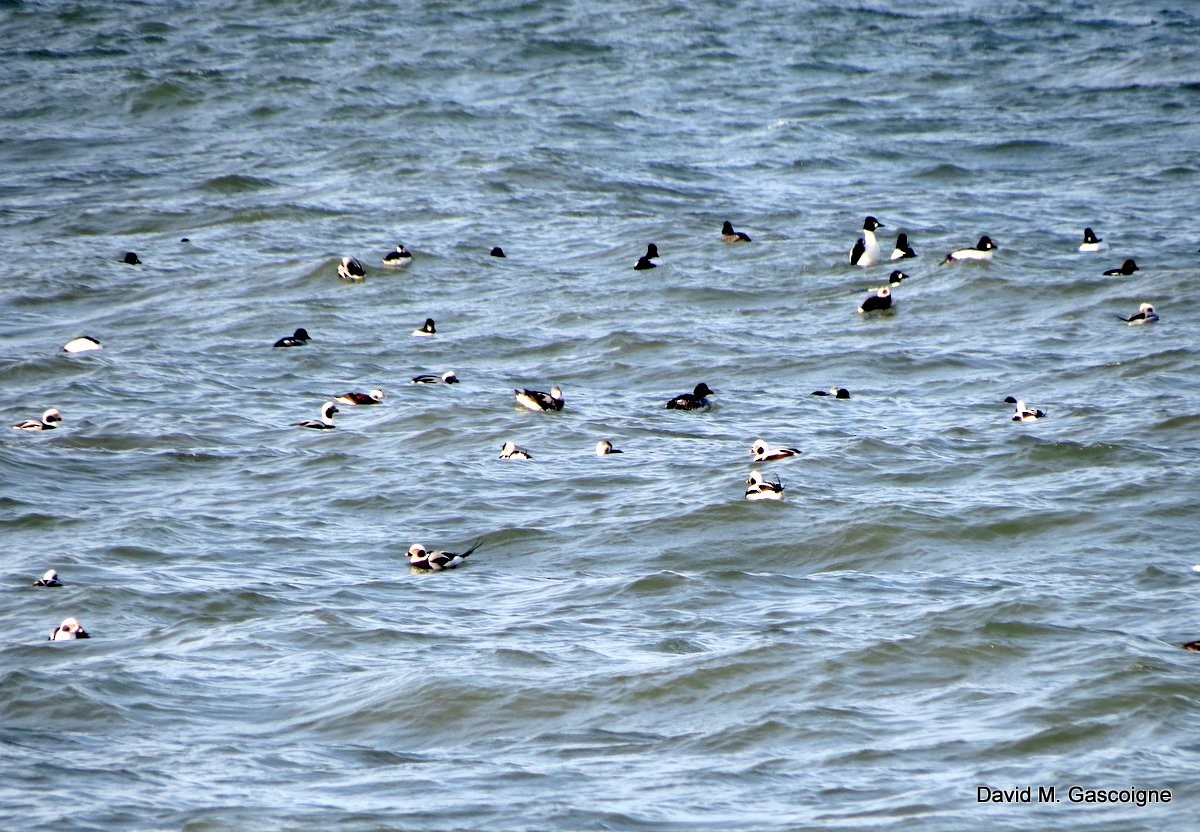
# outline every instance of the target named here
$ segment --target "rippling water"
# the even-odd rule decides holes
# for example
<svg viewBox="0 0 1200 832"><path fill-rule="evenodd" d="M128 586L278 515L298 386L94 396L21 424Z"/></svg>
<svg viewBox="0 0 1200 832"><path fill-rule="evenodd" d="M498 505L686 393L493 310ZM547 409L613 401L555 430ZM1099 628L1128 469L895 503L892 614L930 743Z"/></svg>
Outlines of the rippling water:
<svg viewBox="0 0 1200 832"><path fill-rule="evenodd" d="M913 2L902 10L831 3L271 3L0 4L0 219L10 263L1 293L0 360L9 424L58 406L66 419L53 433L9 432L0 443L0 516L7 552L0 616L0 823L5 829L1184 829L1198 821L1197 658L1176 645L1200 637L1195 473L1200 422L1194 309L1200 14L1190 4ZM902 230L917 250L891 312L861 317L854 307L890 270L845 265L865 214L880 218L884 253ZM752 440L802 448L802 457L764 467L787 487L783 504L742 500ZM389 395L381 408L341 408L334 432L290 429L333 393L381 386ZM454 573L411 573L402 554L413 541L454 550L483 537L483 547ZM1171 789L1171 805L1082 805L1066 798L1070 786ZM979 787L1057 786L1060 804L979 805ZM512 388L564 388L563 413L519 412ZM703 380L717 390L711 411L681 414L661 404ZM984 233L1001 246L992 264L936 265ZM46 633L71 614L92 633L88 643L46 643ZM381 268L381 255L403 240L416 262L399 274ZM1034 424L1009 421L1010 393L1049 413ZM452 368L461 385L410 386L410 376ZM59 347L81 333L101 339L103 351L68 356ZM1157 327L1121 324L1145 300L1163 315ZM335 278L342 255L367 264L361 285ZM1077 254L1083 226L1094 226L1111 250ZM653 239L665 263L650 273L630 268ZM755 241L724 247L717 230L727 218ZM534 453L528 464L495 459L509 438ZM314 336L304 349L270 348L300 325ZM1132 278L1099 276L1129 256L1142 267ZM809 396L836 383L853 390L848 402ZM591 448L605 437L626 453L598 459ZM408 335L428 316L439 322L434 339ZM51 566L65 588L30 587Z"/></svg>

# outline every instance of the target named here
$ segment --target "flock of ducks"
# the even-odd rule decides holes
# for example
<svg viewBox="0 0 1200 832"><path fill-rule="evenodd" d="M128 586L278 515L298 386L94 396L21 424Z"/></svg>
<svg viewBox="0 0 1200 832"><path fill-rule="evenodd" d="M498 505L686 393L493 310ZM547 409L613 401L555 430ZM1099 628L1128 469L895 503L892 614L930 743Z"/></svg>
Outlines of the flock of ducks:
<svg viewBox="0 0 1200 832"><path fill-rule="evenodd" d="M387 395L378 387L365 393L352 391L334 396L322 405L319 418L292 422L293 427L317 430L334 430L333 418L340 404L357 407L383 404ZM406 552L411 569L434 572L457 568L483 543L479 540L463 553L429 549L416 542ZM851 265L867 268L881 263L881 252L876 230L886 227L873 216L867 216L848 258ZM513 389L517 405L530 411L559 412L566 407L562 389L554 384L548 392L525 388ZM749 501L783 501L785 488L781 481L753 469L745 481L744 498ZM887 310L893 305L891 290L909 276L899 269L892 270L886 286L873 288L856 310L861 314ZM951 250L939 264L990 261L999 246L986 234L973 247ZM707 409L714 391L702 381L689 391L666 401L666 409L690 411ZM773 448L760 438L749 447L753 464L776 462L800 456L801 451L791 447ZM12 426L21 431L52 431L64 418L57 408L48 408L39 419L27 419ZM49 633L51 642L91 638L76 618L70 616ZM356 283L365 279L366 270L355 257L342 257L337 267L338 278ZM1024 401L1010 395L1003 401L1013 405L1013 422L1033 421L1047 416L1043 410L1028 407ZM402 270L413 263L413 254L401 243L382 257L383 267ZM1131 326L1154 323L1160 320L1151 303L1142 303L1137 312L1128 317L1116 316ZM900 232L888 260L893 262L918 257L906 233ZM751 243L753 239L726 219L721 228L721 241L731 245ZM460 380L452 369L439 374L427 373L412 377L412 384L455 384ZM313 339L302 326L273 344L276 349L305 346ZM102 343L90 336L81 336L65 343L62 351L76 353L102 349ZM652 242L634 265L635 270L654 269L662 263L657 245ZM503 460L532 460L532 453L510 441L503 442L499 458ZM1086 227L1078 252L1107 251L1107 243ZM1103 271L1104 276L1128 276L1140 270L1130 257L1121 266ZM42 587L63 587L56 570L50 569L32 585ZM815 392L811 395L849 400L850 391L837 386ZM607 440L598 441L594 452L600 457L624 453ZM431 317L411 334L420 337L431 337L438 331ZM126 252L121 262L138 266L142 262L135 252ZM492 247L490 256L506 257L501 247ZM1185 649L1200 651L1199 641L1182 645Z"/></svg>

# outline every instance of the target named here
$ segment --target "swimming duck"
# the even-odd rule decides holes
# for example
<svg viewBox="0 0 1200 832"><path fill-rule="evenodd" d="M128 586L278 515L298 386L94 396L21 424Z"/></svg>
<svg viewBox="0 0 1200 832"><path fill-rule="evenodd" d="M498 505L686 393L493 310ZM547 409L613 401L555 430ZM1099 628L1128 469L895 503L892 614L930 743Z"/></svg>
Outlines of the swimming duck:
<svg viewBox="0 0 1200 832"><path fill-rule="evenodd" d="M277 340L272 346L276 348L285 348L305 345L311 339L306 329L302 327L296 329L293 335L284 337Z"/></svg>
<svg viewBox="0 0 1200 832"><path fill-rule="evenodd" d="M448 370L440 375L432 374L423 374L413 377L411 383L418 384L436 384L440 383L451 384L459 383L459 380L454 370Z"/></svg>
<svg viewBox="0 0 1200 832"><path fill-rule="evenodd" d="M516 400L522 407L532 411L562 411L565 403L562 392L558 385L553 385L549 393L528 389L514 389Z"/></svg>
<svg viewBox="0 0 1200 832"><path fill-rule="evenodd" d="M341 394L334 397L334 401L349 405L374 405L381 404L385 398L384 390L377 388L365 393L355 391Z"/></svg>
<svg viewBox="0 0 1200 832"><path fill-rule="evenodd" d="M906 233L899 233L893 251L890 256L890 260L897 260L917 257L915 250L911 247Z"/></svg>
<svg viewBox="0 0 1200 832"><path fill-rule="evenodd" d="M1103 272L1101 276L1129 276L1140 270L1133 258L1128 258L1120 267L1109 269Z"/></svg>
<svg viewBox="0 0 1200 832"><path fill-rule="evenodd" d="M1012 421L1022 422L1035 420L1044 417L1046 415L1041 409L1031 409L1026 406L1025 402L1012 396L1007 396L1004 401L1014 405L1014 409L1012 417Z"/></svg>
<svg viewBox="0 0 1200 832"><path fill-rule="evenodd" d="M1083 242L1078 246L1077 251L1082 252L1096 252L1108 249L1108 244L1104 242L1102 238L1098 238L1095 234L1092 228L1088 227L1083 230Z"/></svg>
<svg viewBox="0 0 1200 832"><path fill-rule="evenodd" d="M834 386L827 391L823 390L812 391L811 395L826 397L833 397L839 399L850 399L850 393L847 389Z"/></svg>
<svg viewBox="0 0 1200 832"><path fill-rule="evenodd" d="M665 406L667 409L686 410L695 410L707 408L710 404L706 397L715 394L705 383L701 382L695 386L691 393L683 393L668 401Z"/></svg>
<svg viewBox="0 0 1200 832"><path fill-rule="evenodd" d="M333 423L333 414L340 412L334 401L326 401L322 407L320 419L311 419L293 423L292 426L313 429L332 429L335 427Z"/></svg>
<svg viewBox="0 0 1200 832"><path fill-rule="evenodd" d="M968 260L988 262L992 260L994 250L999 247L985 234L979 240L974 248L965 248L956 250L949 253L941 263L944 264Z"/></svg>
<svg viewBox="0 0 1200 832"><path fill-rule="evenodd" d="M129 265L140 265L142 261L141 262L136 252L129 251L124 254L122 262Z"/></svg>
<svg viewBox="0 0 1200 832"><path fill-rule="evenodd" d="M600 440L596 446L596 455L600 457L613 454L620 454L624 451L615 448L610 440Z"/></svg>
<svg viewBox="0 0 1200 832"><path fill-rule="evenodd" d="M412 332L412 336L427 337L436 334L436 326L434 320L431 318L427 318L422 326Z"/></svg>
<svg viewBox="0 0 1200 832"><path fill-rule="evenodd" d="M51 408L44 411L40 419L30 419L19 422L11 426L15 429L30 431L42 431L55 429L55 422L61 422L63 419L61 412L56 408Z"/></svg>
<svg viewBox="0 0 1200 832"><path fill-rule="evenodd" d="M1155 323L1160 320L1159 316L1152 305L1148 303L1142 303L1139 307L1139 311L1128 318L1125 318L1119 315L1117 317L1124 321L1129 325L1141 325Z"/></svg>
<svg viewBox="0 0 1200 832"><path fill-rule="evenodd" d="M90 336L81 336L67 342L62 348L62 350L71 353L83 352L102 349L102 345L98 340Z"/></svg>
<svg viewBox="0 0 1200 832"><path fill-rule="evenodd" d="M337 269L338 275L341 279L349 281L362 281L365 277L365 270L361 264L357 259L350 257L342 257Z"/></svg>
<svg viewBox="0 0 1200 832"><path fill-rule="evenodd" d="M58 573L53 569L49 569L44 573L42 577L34 581L32 585L42 587L59 587L63 586L59 579Z"/></svg>
<svg viewBox="0 0 1200 832"><path fill-rule="evenodd" d="M635 270L643 270L655 268L660 264L660 259L658 249L655 243L649 243L646 254L639 258L634 267Z"/></svg>
<svg viewBox="0 0 1200 832"><path fill-rule="evenodd" d="M771 449L764 440L760 439L754 441L750 449L750 453L754 462L764 462L781 460L795 456L800 455L801 451L790 447Z"/></svg>
<svg viewBox="0 0 1200 832"><path fill-rule="evenodd" d="M857 309L858 313L865 313L873 311L880 311L890 309L892 305L892 299L890 289L885 286L874 290L873 294L869 295Z"/></svg>
<svg viewBox="0 0 1200 832"><path fill-rule="evenodd" d="M877 221L873 216L866 216L862 228L862 234L853 247L849 259L851 265L866 267L875 265L879 259L879 245L875 233L877 229L885 226Z"/></svg>
<svg viewBox="0 0 1200 832"><path fill-rule="evenodd" d="M429 571L440 571L459 567L470 554L478 549L482 541L477 541L466 551L459 553L444 551L428 551L421 543L415 543L411 545L407 553L410 567L420 570Z"/></svg>
<svg viewBox="0 0 1200 832"><path fill-rule="evenodd" d="M491 257L504 258L507 256L506 255L501 247L497 246L492 248L489 253Z"/></svg>
<svg viewBox="0 0 1200 832"><path fill-rule="evenodd" d="M500 459L532 460L531 454L525 449L516 445L510 441L506 441L501 448Z"/></svg>
<svg viewBox="0 0 1200 832"><path fill-rule="evenodd" d="M413 260L412 254L407 250L403 244L398 244L395 249L385 254L382 261L384 266L391 268L404 268L411 264Z"/></svg>
<svg viewBox="0 0 1200 832"><path fill-rule="evenodd" d="M751 472L745 482L746 484L745 496L747 500L784 500L784 487L781 482L766 480L760 472L756 470Z"/></svg>
<svg viewBox="0 0 1200 832"><path fill-rule="evenodd" d="M76 618L70 617L65 619L60 626L50 631L49 640L54 641L65 641L90 638L89 634L85 631Z"/></svg>
<svg viewBox="0 0 1200 832"><path fill-rule="evenodd" d="M733 244L751 242L751 238L746 233L734 230L730 221L726 220L723 224L721 233L723 242L729 244Z"/></svg>

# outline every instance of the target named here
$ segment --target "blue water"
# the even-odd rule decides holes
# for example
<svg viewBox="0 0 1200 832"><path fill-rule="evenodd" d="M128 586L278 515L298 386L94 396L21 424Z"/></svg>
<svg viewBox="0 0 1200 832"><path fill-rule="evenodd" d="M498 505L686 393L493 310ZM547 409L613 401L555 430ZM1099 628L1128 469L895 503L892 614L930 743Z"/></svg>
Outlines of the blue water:
<svg viewBox="0 0 1200 832"><path fill-rule="evenodd" d="M1187 3L816 3L362 3L0 3L0 222L9 270L0 290L0 370L8 425L59 407L58 429L0 436L0 523L7 553L0 593L0 828L19 830L407 830L1188 829L1200 822L1197 656L1178 646L1199 637L1197 316L1189 303L1200 251L1193 215L1200 177L1200 10ZM893 267L851 268L846 258L867 214L879 218L884 256L903 230L917 251L887 313L854 312ZM459 551L482 537L482 547L452 573L411 572L403 555L412 542ZM297 430L332 394L380 387L381 407L342 407L332 431ZM1170 804L1074 803L1068 787L1171 790ZM785 483L784 502L746 502L743 482L753 466ZM563 413L518 410L513 388L564 389ZM717 391L706 412L671 412L662 403L703 380ZM1000 245L991 264L938 264L984 233ZM756 438L803 450L795 460L750 466ZM1033 803L979 803L979 786L1032 788ZM50 644L45 636L67 616L80 618L90 640ZM408 270L386 271L380 258L401 241L415 254ZM1041 421L1013 424L1008 394L1047 412ZM84 333L104 342L100 352L63 354L61 345ZM412 375L450 369L461 385L410 385ZM1145 301L1163 317L1154 327L1121 323ZM1074 251L1088 225L1111 246L1100 254ZM336 278L344 255L367 266L361 284ZM663 252L660 269L632 270L650 240ZM271 349L300 325L314 336L304 348ZM754 237L750 245L721 244L724 219ZM530 449L530 462L497 460L506 439ZM1100 276L1129 256L1142 270L1127 278ZM850 401L810 396L835 384L851 389ZM606 437L625 453L597 459L592 448ZM29 585L54 567L64 588ZM435 338L409 335L433 316Z"/></svg>

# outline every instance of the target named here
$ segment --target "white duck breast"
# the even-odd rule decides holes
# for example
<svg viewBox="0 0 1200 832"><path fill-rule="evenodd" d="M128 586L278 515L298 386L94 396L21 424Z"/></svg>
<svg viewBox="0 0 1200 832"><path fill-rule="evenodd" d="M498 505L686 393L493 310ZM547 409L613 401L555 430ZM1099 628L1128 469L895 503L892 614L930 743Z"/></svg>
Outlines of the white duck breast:
<svg viewBox="0 0 1200 832"><path fill-rule="evenodd" d="M65 641L90 638L89 634L86 632L77 619L73 617L69 617L63 621L61 625L50 632L49 640L54 641Z"/></svg>
<svg viewBox="0 0 1200 832"><path fill-rule="evenodd" d="M1108 249L1108 244L1101 238L1097 237L1092 228L1089 227L1084 229L1083 238L1083 242L1078 246L1077 251L1086 253L1102 251Z"/></svg>
<svg viewBox="0 0 1200 832"><path fill-rule="evenodd" d="M596 455L601 457L603 456L615 454L622 454L623 451L615 448L610 440L600 440L596 446Z"/></svg>
<svg viewBox="0 0 1200 832"><path fill-rule="evenodd" d="M964 261L981 261L986 262L992 260L993 252L999 247L985 234L979 240L974 248L968 248L960 249L950 252L942 262L943 264Z"/></svg>
<svg viewBox="0 0 1200 832"><path fill-rule="evenodd" d="M516 401L523 407L532 411L562 411L565 403L561 389L557 385L553 385L549 393L523 388L514 390Z"/></svg>
<svg viewBox="0 0 1200 832"><path fill-rule="evenodd" d="M778 481L772 481L765 479L759 471L752 471L746 481L745 498L750 501L765 500L784 500L784 485Z"/></svg>
<svg viewBox="0 0 1200 832"><path fill-rule="evenodd" d="M501 447L500 459L509 460L530 460L533 458L527 450L510 441L506 441Z"/></svg>
<svg viewBox="0 0 1200 832"><path fill-rule="evenodd" d="M865 267L874 266L879 260L880 254L879 245L875 232L878 228L885 227L872 216L867 216L862 227L862 235L856 242L850 254L850 265Z"/></svg>
<svg viewBox="0 0 1200 832"><path fill-rule="evenodd" d="M433 336L436 332L436 325L434 319L428 317L422 326L412 332L412 336L425 337Z"/></svg>
<svg viewBox="0 0 1200 832"><path fill-rule="evenodd" d="M67 342L62 348L63 352L74 353L84 352L102 349L101 343L96 339L90 336L81 336Z"/></svg>
<svg viewBox="0 0 1200 832"><path fill-rule="evenodd" d="M340 278L347 281L362 281L365 277L365 271L362 265L357 259L350 257L343 257L339 263L337 271Z"/></svg>
<svg viewBox="0 0 1200 832"><path fill-rule="evenodd" d="M915 250L911 247L906 233L900 233L897 237L896 243L889 260L897 260L917 257Z"/></svg>
<svg viewBox="0 0 1200 832"><path fill-rule="evenodd" d="M404 268L411 264L413 260L412 254L401 244L396 246L394 250L386 254L383 258L383 265L392 268Z"/></svg>

